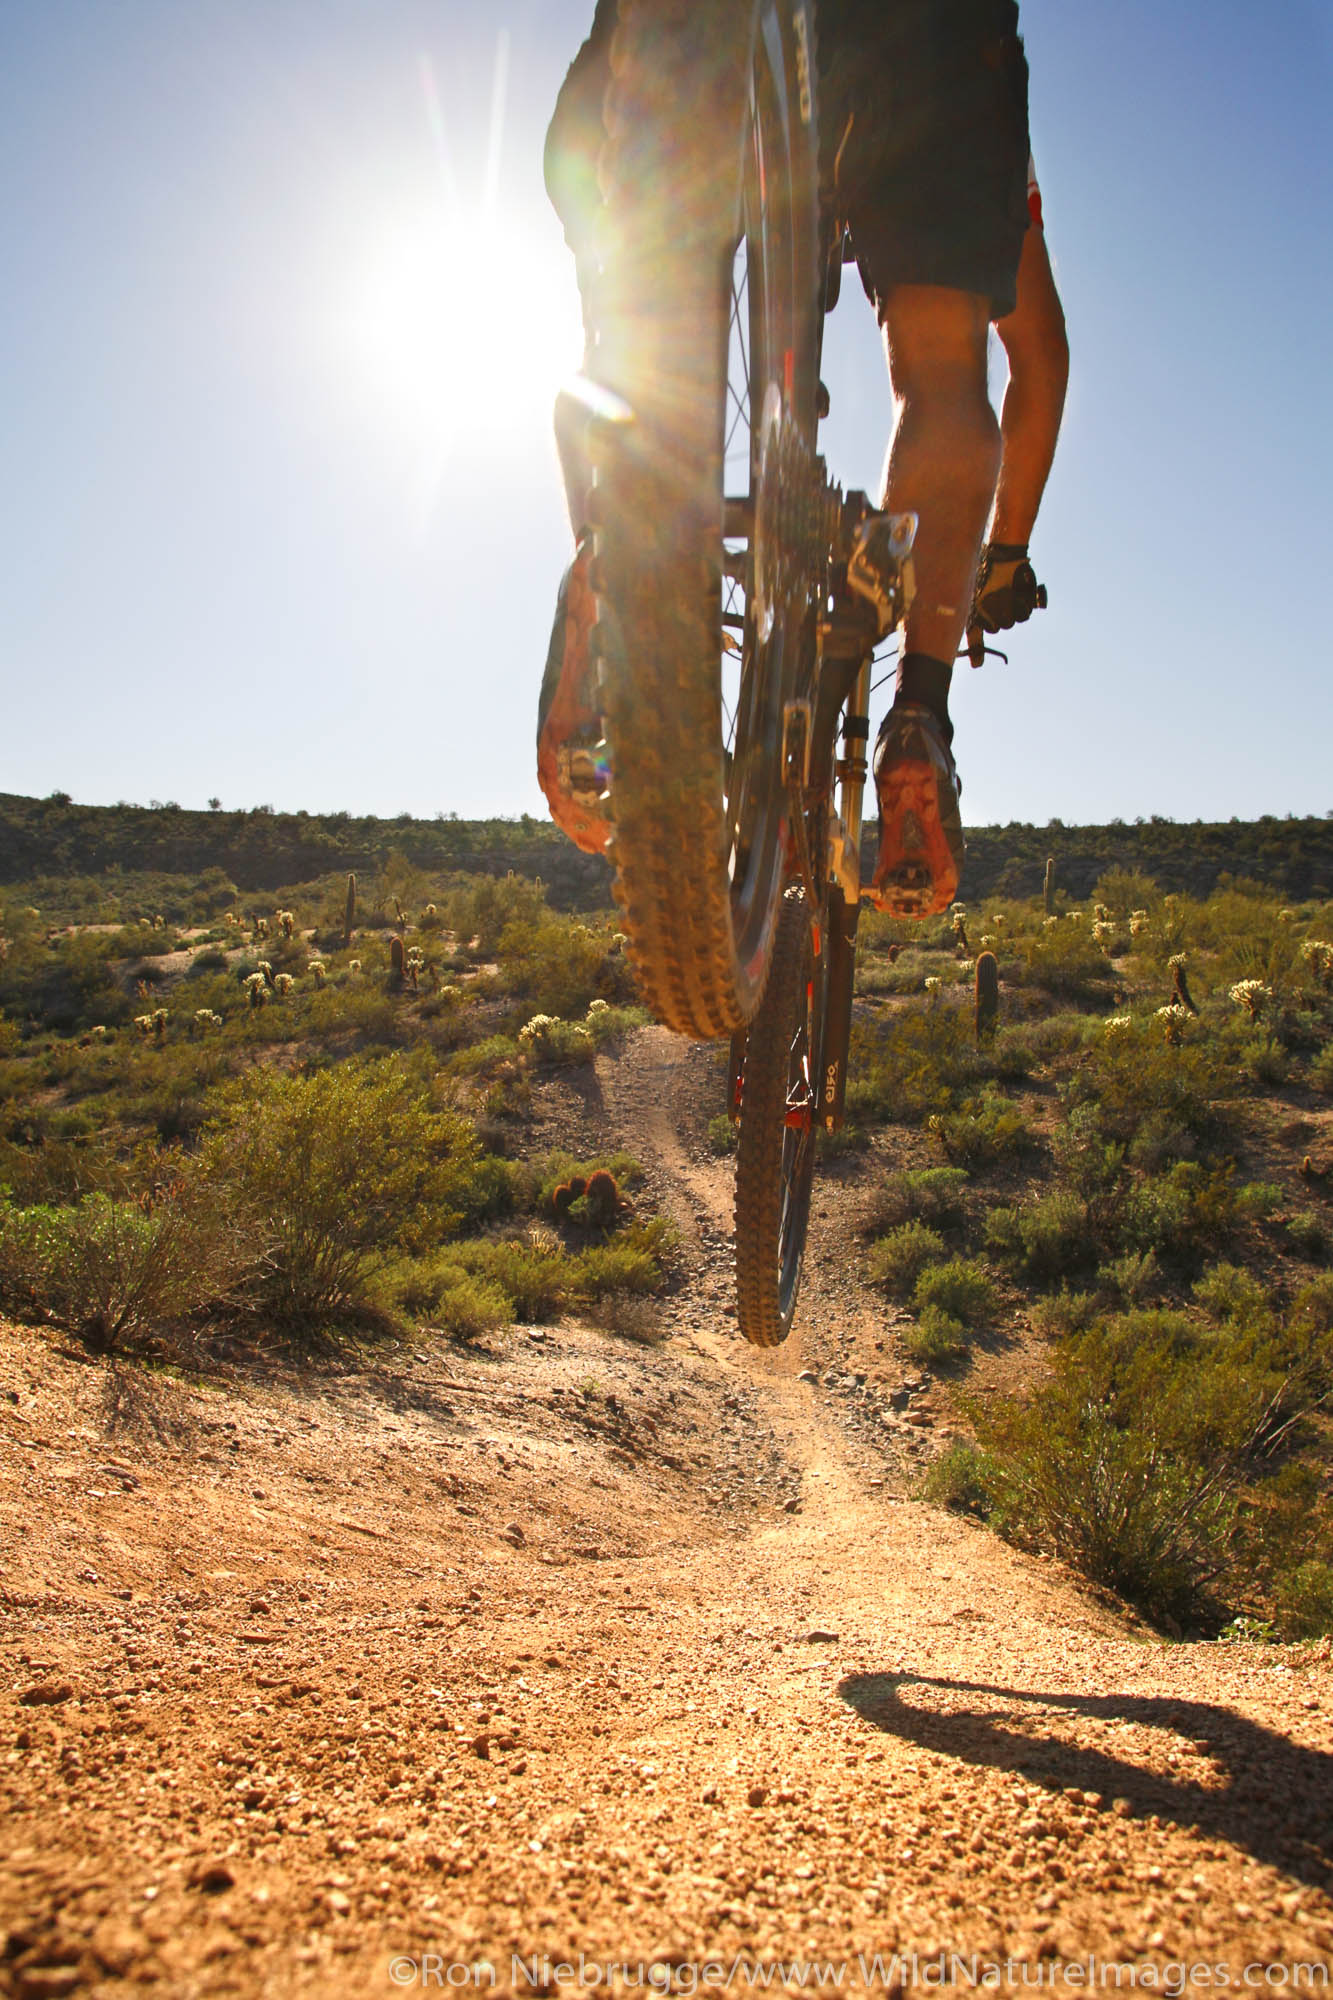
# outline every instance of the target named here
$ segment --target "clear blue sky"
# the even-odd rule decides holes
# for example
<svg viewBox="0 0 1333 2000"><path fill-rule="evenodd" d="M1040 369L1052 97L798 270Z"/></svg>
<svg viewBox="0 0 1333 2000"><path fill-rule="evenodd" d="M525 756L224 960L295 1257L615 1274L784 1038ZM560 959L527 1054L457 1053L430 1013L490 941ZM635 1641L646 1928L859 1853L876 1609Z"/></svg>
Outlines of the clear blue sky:
<svg viewBox="0 0 1333 2000"><path fill-rule="evenodd" d="M531 749L536 694L567 533L547 417L553 385L577 357L577 302L539 174L544 121L592 0L116 0L13 0L0 11L0 464L0 789L81 798L471 815L542 810ZM955 708L966 820L1210 817L1333 810L1330 630L1333 268L1333 10L1328 1L1024 0L1036 154L1075 359L1065 433L1034 550L1052 608L1013 643L1011 665L960 671ZM844 484L875 484L890 416L873 320L851 285L829 329L827 456Z"/></svg>

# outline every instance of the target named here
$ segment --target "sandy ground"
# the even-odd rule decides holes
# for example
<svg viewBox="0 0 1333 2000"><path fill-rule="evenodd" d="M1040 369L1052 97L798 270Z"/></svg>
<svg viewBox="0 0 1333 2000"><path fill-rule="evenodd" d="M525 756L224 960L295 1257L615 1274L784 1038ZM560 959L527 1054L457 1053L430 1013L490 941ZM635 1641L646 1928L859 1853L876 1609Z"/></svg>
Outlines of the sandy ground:
<svg viewBox="0 0 1333 2000"><path fill-rule="evenodd" d="M1135 1964L1138 1983L1161 1991L1170 1961L1195 1967L1193 1986L1250 1985L1318 1991L1333 1950L1333 1675L1328 1649L1164 1643L1045 1564L913 1499L918 1468L951 1422L940 1391L903 1366L884 1307L857 1283L848 1230L870 1166L835 1172L821 1184L799 1329L777 1356L746 1351L729 1310L729 1167L706 1154L701 1131L718 1098L708 1055L648 1029L581 1083L548 1086L541 1116L573 1146L625 1143L653 1167L642 1205L673 1213L684 1235L683 1286L637 1337L574 1323L508 1333L477 1353L429 1339L374 1366L262 1369L191 1383L70 1352L53 1336L0 1327L0 1993L371 1995L406 1990L591 1992L615 1962L613 1983L928 1985L940 1952L978 1960L943 1970L955 1984L1011 1957L1010 1978L1085 1984L1084 1957Z"/></svg>

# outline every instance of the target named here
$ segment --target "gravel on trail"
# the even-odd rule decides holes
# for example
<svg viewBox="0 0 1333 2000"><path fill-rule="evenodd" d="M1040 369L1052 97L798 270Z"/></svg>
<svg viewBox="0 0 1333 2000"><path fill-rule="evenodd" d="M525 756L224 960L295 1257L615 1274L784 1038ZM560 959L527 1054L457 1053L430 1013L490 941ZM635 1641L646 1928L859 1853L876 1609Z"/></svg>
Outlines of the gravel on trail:
<svg viewBox="0 0 1333 2000"><path fill-rule="evenodd" d="M1207 1984L1303 1985L1294 1968L1333 1962L1333 1673L1328 1648L1166 1643L1047 1563L914 1499L918 1471L952 1421L937 1384L894 1361L892 1322L850 1269L856 1172L821 1182L798 1331L776 1356L744 1350L728 1308L729 1167L705 1148L712 1054L644 1029L579 1092L555 1082L537 1109L570 1146L627 1144L650 1169L640 1206L675 1215L683 1236L682 1286L632 1333L571 1321L469 1350L422 1335L412 1347L295 1372L268 1364L190 1379L78 1354L49 1332L0 1327L0 1994L363 1996L400 1990L587 1991L638 1984L756 1983L902 1987L968 1981L947 1954L1021 1981L1091 1986L1080 1960L1169 1991L1167 1965L1210 1969Z"/></svg>

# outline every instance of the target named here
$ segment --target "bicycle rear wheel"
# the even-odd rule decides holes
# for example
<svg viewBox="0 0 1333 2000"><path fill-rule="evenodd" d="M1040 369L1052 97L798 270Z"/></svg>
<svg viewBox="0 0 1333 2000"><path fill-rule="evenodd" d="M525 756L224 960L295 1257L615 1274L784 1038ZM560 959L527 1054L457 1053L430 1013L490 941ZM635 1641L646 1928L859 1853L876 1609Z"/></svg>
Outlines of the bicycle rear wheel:
<svg viewBox="0 0 1333 2000"><path fill-rule="evenodd" d="M758 1005L772 951L784 868L789 808L782 764L784 718L807 673L819 314L813 27L807 0L789 8L768 0L621 0L607 101L601 270L592 292L597 341L592 372L619 412L592 426L594 586L616 897L644 996L657 1017L679 1032L710 1038L732 1033Z"/></svg>
<svg viewBox="0 0 1333 2000"><path fill-rule="evenodd" d="M762 1348L780 1344L790 1331L799 1289L810 1209L815 1154L826 959L814 959L808 909L803 890L794 887L784 896L769 981L763 999L750 1024L741 1079L735 1210L738 1322L745 1339Z"/></svg>

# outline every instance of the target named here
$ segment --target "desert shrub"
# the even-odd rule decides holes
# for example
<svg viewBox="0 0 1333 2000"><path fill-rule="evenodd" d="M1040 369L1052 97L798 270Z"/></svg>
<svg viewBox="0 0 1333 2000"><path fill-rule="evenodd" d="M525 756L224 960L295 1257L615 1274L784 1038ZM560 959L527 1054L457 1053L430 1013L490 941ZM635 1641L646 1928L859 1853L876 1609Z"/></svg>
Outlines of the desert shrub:
<svg viewBox="0 0 1333 2000"><path fill-rule="evenodd" d="M1060 998L1088 1003L1103 998L1109 992L1113 977L1107 959L1091 935L1091 925L1063 918L1021 944L1021 968L1010 973L1023 983L1035 985Z"/></svg>
<svg viewBox="0 0 1333 2000"><path fill-rule="evenodd" d="M1100 1283L1111 1293L1128 1305L1139 1305L1161 1288L1162 1274L1154 1250L1129 1251L1103 1264L1098 1273Z"/></svg>
<svg viewBox="0 0 1333 2000"><path fill-rule="evenodd" d="M907 1221L919 1220L937 1229L951 1229L961 1224L964 1216L964 1193L970 1181L965 1168L939 1167L896 1172L889 1175L873 1193L861 1233L878 1235Z"/></svg>
<svg viewBox="0 0 1333 2000"><path fill-rule="evenodd" d="M1324 1216L1313 1210L1308 1209L1294 1212L1286 1217L1284 1227L1287 1240L1298 1254L1313 1261L1323 1261L1328 1257L1330 1239L1329 1224Z"/></svg>
<svg viewBox="0 0 1333 2000"><path fill-rule="evenodd" d="M1309 1078L1314 1087L1325 1092L1333 1092L1333 1040L1325 1045L1309 1064Z"/></svg>
<svg viewBox="0 0 1333 2000"><path fill-rule="evenodd" d="M1095 1261L1095 1247L1089 1237L1086 1205L1074 1192L1058 1189L1052 1193L1018 1205L996 1207L987 1218L985 1234L986 1246L1029 1278L1039 1283L1069 1274Z"/></svg>
<svg viewBox="0 0 1333 2000"><path fill-rule="evenodd" d="M975 1447L960 1439L950 1443L924 1474L921 1485L922 1498L931 1503L958 1512L984 1517L989 1510L990 1498L985 1476L985 1461Z"/></svg>
<svg viewBox="0 0 1333 2000"><path fill-rule="evenodd" d="M451 1074L462 1076L473 1076L496 1070L502 1065L516 1063L520 1053L519 1042L514 1038L504 1034L493 1034L457 1052L450 1061L449 1068Z"/></svg>
<svg viewBox="0 0 1333 2000"><path fill-rule="evenodd" d="M917 1276L913 1296L918 1312L934 1306L967 1327L984 1322L994 1311L996 1299L993 1281L979 1260L953 1258L925 1266Z"/></svg>
<svg viewBox="0 0 1333 2000"><path fill-rule="evenodd" d="M1253 1323L1269 1314L1269 1289L1251 1273L1232 1263L1221 1261L1208 1267L1193 1287L1193 1296L1209 1315L1218 1320L1242 1320Z"/></svg>
<svg viewBox="0 0 1333 2000"><path fill-rule="evenodd" d="M890 1018L859 1019L854 1023L847 1103L850 1114L914 1123L930 1113L947 1109L960 1086L980 1072L970 1016L959 1007L930 1003L922 1008L896 1013Z"/></svg>
<svg viewBox="0 0 1333 2000"><path fill-rule="evenodd" d="M1304 1562L1277 1578L1274 1590L1275 1608L1285 1633L1292 1638L1322 1637L1333 1631L1333 1563L1315 1558Z"/></svg>
<svg viewBox="0 0 1333 2000"><path fill-rule="evenodd" d="M1068 1086L1069 1103L1089 1101L1098 1104L1103 1129L1108 1139L1131 1142L1150 1120L1156 1120L1159 1139L1164 1127L1198 1142L1214 1139L1222 1129L1221 1101L1232 1094L1236 1085L1221 1052L1203 1039L1172 1044L1150 1023L1118 1033L1105 1034L1092 1045Z"/></svg>
<svg viewBox="0 0 1333 2000"><path fill-rule="evenodd" d="M967 1099L955 1109L932 1114L929 1124L951 1164L975 1171L1030 1143L1030 1133L1022 1113L1005 1098L993 1093Z"/></svg>
<svg viewBox="0 0 1333 2000"><path fill-rule="evenodd" d="M882 1285L893 1295L906 1296L927 1264L945 1258L948 1253L944 1240L937 1232L921 1222L913 1220L903 1223L872 1244L868 1256L868 1271L872 1282Z"/></svg>
<svg viewBox="0 0 1333 2000"><path fill-rule="evenodd" d="M583 1022L568 1021L544 1012L532 1016L520 1031L518 1038L519 1047L540 1063L553 1067L587 1061L594 1052L594 1040Z"/></svg>
<svg viewBox="0 0 1333 2000"><path fill-rule="evenodd" d="M1301 1290L1293 1299L1288 1318L1291 1325L1316 1340L1322 1335L1333 1333L1333 1273L1315 1279Z"/></svg>
<svg viewBox="0 0 1333 2000"><path fill-rule="evenodd" d="M1096 1293L1089 1291L1074 1291L1063 1283L1059 1290L1036 1299L1031 1306L1031 1318L1035 1330L1046 1338L1061 1339L1087 1331L1099 1316L1099 1303Z"/></svg>
<svg viewBox="0 0 1333 2000"><path fill-rule="evenodd" d="M927 1303L920 1311L915 1323L903 1329L901 1335L902 1345L909 1358L921 1364L936 1366L946 1363L966 1351L967 1331L963 1322L936 1303Z"/></svg>
<svg viewBox="0 0 1333 2000"><path fill-rule="evenodd" d="M586 1311L589 1322L611 1335L645 1345L656 1345L669 1338L670 1328L663 1320L659 1310L645 1297L639 1294L610 1291L593 1300Z"/></svg>
<svg viewBox="0 0 1333 2000"><path fill-rule="evenodd" d="M720 1156L735 1152L738 1144L738 1127L728 1113L721 1113L710 1119L707 1129L708 1144L711 1152Z"/></svg>
<svg viewBox="0 0 1333 2000"><path fill-rule="evenodd" d="M15 1312L53 1318L103 1353L183 1319L234 1290L246 1265L244 1242L196 1178L188 1178L140 1198L98 1191L73 1204L24 1208L0 1207L0 1298Z"/></svg>
<svg viewBox="0 0 1333 2000"><path fill-rule="evenodd" d="M1267 1417L1274 1390L1274 1377L1244 1346L1219 1336L1200 1345L1182 1315L1137 1314L1074 1337L1055 1350L1053 1374L1024 1402L1000 1398L968 1407L986 1461L996 1523L1016 1542L1056 1552L1086 1576L1117 1591L1152 1615L1192 1616L1209 1599L1227 1568L1246 1457Z"/></svg>
<svg viewBox="0 0 1333 2000"><path fill-rule="evenodd" d="M513 1315L512 1301L498 1286L463 1268L451 1254L445 1251L427 1259L401 1261L377 1273L371 1290L378 1304L411 1317L415 1321L426 1321L458 1339L472 1340L511 1322Z"/></svg>
<svg viewBox="0 0 1333 2000"><path fill-rule="evenodd" d="M510 1317L525 1322L541 1322L553 1318L574 1296L573 1263L556 1239L534 1241L518 1237L469 1242L458 1245L458 1260L463 1269L487 1281L510 1301Z"/></svg>
<svg viewBox="0 0 1333 2000"><path fill-rule="evenodd" d="M657 1260L648 1250L622 1240L582 1251L575 1261L574 1287L581 1296L594 1300L609 1293L642 1294L654 1291L661 1281L662 1273Z"/></svg>
<svg viewBox="0 0 1333 2000"><path fill-rule="evenodd" d="M422 1250L457 1228L478 1190L479 1147L472 1125L455 1111L434 1109L399 1058L347 1063L306 1075L256 1070L220 1093L202 1153L207 1177L245 1220L264 1256L263 1297L276 1313L299 1321L361 1304L372 1259L396 1247Z"/></svg>

